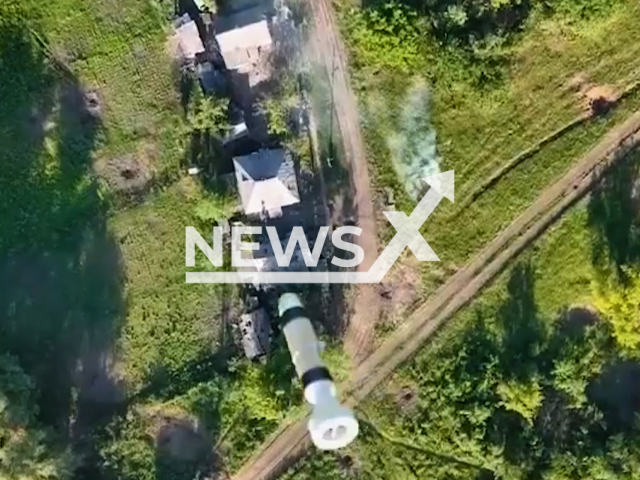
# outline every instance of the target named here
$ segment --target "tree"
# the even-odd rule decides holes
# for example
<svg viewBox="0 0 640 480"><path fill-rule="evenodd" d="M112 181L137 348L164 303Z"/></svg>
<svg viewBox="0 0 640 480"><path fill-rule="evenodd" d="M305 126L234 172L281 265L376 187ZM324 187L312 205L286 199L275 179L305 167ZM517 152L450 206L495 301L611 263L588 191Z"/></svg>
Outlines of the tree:
<svg viewBox="0 0 640 480"><path fill-rule="evenodd" d="M613 331L613 335L623 355L632 358L640 358L640 270L633 270L625 267L624 271L627 280L622 284L611 278L595 286L594 304L606 321L610 323Z"/></svg>
<svg viewBox="0 0 640 480"><path fill-rule="evenodd" d="M288 124L289 108L278 99L270 98L263 101L261 105L262 109L268 120L268 130L269 134L278 137L283 137L287 135L289 131Z"/></svg>
<svg viewBox="0 0 640 480"><path fill-rule="evenodd" d="M202 134L207 134L219 136L223 136L229 131L228 116L228 107L223 101L215 97L207 97L200 95L194 95L194 103L187 116L188 126L190 131Z"/></svg>
<svg viewBox="0 0 640 480"><path fill-rule="evenodd" d="M349 46L352 51L352 59L357 67L370 67L373 71L386 70L410 73L419 66L424 39L419 30L417 13L396 1L388 1L375 8L369 9L351 9L345 17L345 24L349 38Z"/></svg>
<svg viewBox="0 0 640 480"><path fill-rule="evenodd" d="M603 329L595 328L588 328L579 342L566 340L553 361L553 386L559 391L567 395L573 407L584 407L588 404L587 393L587 386L602 373L606 357L605 350L606 338L602 338Z"/></svg>
<svg viewBox="0 0 640 480"><path fill-rule="evenodd" d="M132 409L122 418L110 425L108 431L108 440L100 451L104 461L104 467L119 478L130 480L153 480L157 478L155 470L155 449L153 439L147 431L148 427L144 418L139 411Z"/></svg>
<svg viewBox="0 0 640 480"><path fill-rule="evenodd" d="M32 401L33 383L12 357L3 354L0 358L0 480L11 480L66 479L71 478L73 467L72 457L69 451L55 447L46 431L38 427L35 421L37 410Z"/></svg>
<svg viewBox="0 0 640 480"><path fill-rule="evenodd" d="M526 421L531 426L544 399L541 386L537 379L533 378L526 382L507 381L499 384L497 388L497 393L501 400L500 404L507 410L515 412L521 415Z"/></svg>
<svg viewBox="0 0 640 480"><path fill-rule="evenodd" d="M213 160L221 156L221 138L225 136L230 129L228 118L228 105L222 100L215 97L206 97L196 88L188 109L186 132L191 138L191 155L193 164L212 167Z"/></svg>

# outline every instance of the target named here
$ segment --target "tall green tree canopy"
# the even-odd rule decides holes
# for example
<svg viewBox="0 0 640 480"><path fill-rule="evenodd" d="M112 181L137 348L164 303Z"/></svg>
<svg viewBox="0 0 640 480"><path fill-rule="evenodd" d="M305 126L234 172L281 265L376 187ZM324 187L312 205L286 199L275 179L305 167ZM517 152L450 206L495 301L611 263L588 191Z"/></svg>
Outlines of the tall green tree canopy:
<svg viewBox="0 0 640 480"><path fill-rule="evenodd" d="M69 452L57 450L52 446L49 435L37 425L36 419L37 411L32 399L34 386L32 381L21 369L14 358L2 354L0 358L0 480L22 480L57 479L62 480L71 478L72 466L71 456Z"/></svg>

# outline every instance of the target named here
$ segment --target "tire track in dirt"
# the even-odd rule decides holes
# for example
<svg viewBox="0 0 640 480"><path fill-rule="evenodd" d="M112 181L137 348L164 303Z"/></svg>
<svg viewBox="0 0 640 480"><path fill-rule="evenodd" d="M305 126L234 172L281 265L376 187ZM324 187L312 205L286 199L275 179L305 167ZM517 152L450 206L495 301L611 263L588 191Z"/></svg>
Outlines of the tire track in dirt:
<svg viewBox="0 0 640 480"><path fill-rule="evenodd" d="M463 268L454 275L421 307L415 311L404 325L387 339L380 347L357 368L348 382L338 387L340 391L345 392L345 402L352 407L361 401L402 363L414 354L442 324L473 299L515 258L593 188L599 182L606 170L628 150L640 144L640 110L626 121L610 130L600 143L578 161L572 169L543 192L529 208L506 228ZM286 426L264 444L260 451L234 476L234 480L273 480L308 450L311 444L307 431L305 418Z"/></svg>
<svg viewBox="0 0 640 480"><path fill-rule="evenodd" d="M313 0L309 2L313 20L313 29L311 33L311 44L317 62L325 67L332 81L331 86L334 102L334 109L344 146L345 162L350 172L352 192L358 227L363 230L357 241L365 253L365 259L359 267L357 271L367 271L376 259L378 254L376 217L374 213L365 145L361 129L358 105L350 83L346 51L338 30L336 18L329 0ZM356 366L370 353L373 340L374 327L380 317L380 299L375 285L360 285L355 288L355 297L352 308L352 313L344 335L344 347Z"/></svg>

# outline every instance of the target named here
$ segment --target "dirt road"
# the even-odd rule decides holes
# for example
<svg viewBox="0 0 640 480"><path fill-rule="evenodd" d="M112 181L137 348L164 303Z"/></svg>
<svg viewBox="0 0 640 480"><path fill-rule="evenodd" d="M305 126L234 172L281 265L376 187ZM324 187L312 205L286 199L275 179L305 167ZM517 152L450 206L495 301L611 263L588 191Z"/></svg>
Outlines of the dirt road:
<svg viewBox="0 0 640 480"><path fill-rule="evenodd" d="M332 80L331 85L335 113L343 141L345 162L350 172L353 201L357 219L357 224L362 230L358 242L365 252L365 259L357 270L367 271L376 259L378 254L376 217L374 212L365 145L362 133L357 102L350 83L346 52L339 33L335 16L329 0L314 0L309 3L313 20L313 27L310 40L315 62L324 66ZM356 289L352 313L345 333L344 342L345 349L356 365L370 353L375 325L380 315L380 302L376 287L370 285L361 285Z"/></svg>
<svg viewBox="0 0 640 480"><path fill-rule="evenodd" d="M522 251L579 200L585 196L600 179L606 168L620 158L622 151L640 143L640 112L636 112L628 120L612 129L599 144L586 155L565 175L544 191L532 205L489 244L470 262L453 276L420 308L414 312L405 324L382 344L369 358L358 367L347 384L339 386L339 390L345 393L346 402L352 406L361 401L395 369L417 351L432 334L447 320L470 301ZM234 480L270 480L275 478L310 447L305 418L284 428L275 436L234 476Z"/></svg>

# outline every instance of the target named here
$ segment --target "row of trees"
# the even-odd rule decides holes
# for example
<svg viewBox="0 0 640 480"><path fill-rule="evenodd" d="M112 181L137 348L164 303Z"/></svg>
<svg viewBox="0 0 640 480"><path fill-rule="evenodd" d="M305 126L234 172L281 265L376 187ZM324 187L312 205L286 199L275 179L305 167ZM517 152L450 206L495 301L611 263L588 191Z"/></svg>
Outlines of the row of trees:
<svg viewBox="0 0 640 480"><path fill-rule="evenodd" d="M371 2L370 9L365 11L374 25L381 17L385 17L390 26L397 22L399 17L405 16L407 11L416 12L424 21L421 26L442 42L461 46L470 45L491 37L503 37L522 28L530 14L534 10L544 14L559 14L571 19L601 14L615 3L605 0L458 0L380 0Z"/></svg>
<svg viewBox="0 0 640 480"><path fill-rule="evenodd" d="M24 110L28 111L29 102L38 96L41 90L46 90L51 79L42 64L42 58L34 43L32 26L38 22L28 2L13 0L0 1L0 167L5 175L0 175L0 188L3 192L0 202L0 250L3 254L16 248L17 235L27 235L29 226L41 220L34 220L33 203L25 202L23 193L30 185L38 183L32 179L25 180L22 174L29 166L27 153L33 145L21 145L22 151L12 151L12 140L20 138L15 125L22 120L19 114ZM0 480L70 479L76 462L68 449L64 448L52 432L40 422L37 401L39 393L34 380L23 369L18 358L0 350ZM7 330L10 330L11 308L20 309L21 305L18 298L7 310L7 305L0 306L0 337L3 348L7 341ZM0 254L0 272L5 266L5 258ZM11 287L3 282L2 290L11 292ZM23 210L18 212L15 206L19 202ZM41 221L37 227L43 228Z"/></svg>

